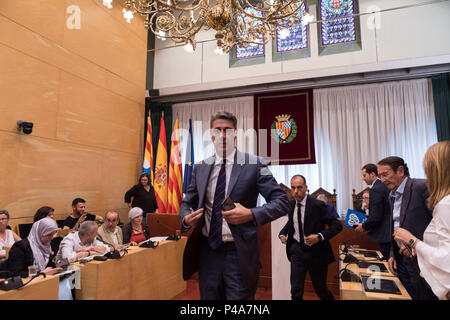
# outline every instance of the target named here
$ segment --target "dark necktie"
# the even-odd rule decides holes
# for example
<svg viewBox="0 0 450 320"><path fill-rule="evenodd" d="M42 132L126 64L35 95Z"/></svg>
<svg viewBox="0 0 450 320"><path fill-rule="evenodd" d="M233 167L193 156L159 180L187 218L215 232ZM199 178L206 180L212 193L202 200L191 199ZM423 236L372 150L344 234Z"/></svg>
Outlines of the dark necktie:
<svg viewBox="0 0 450 320"><path fill-rule="evenodd" d="M298 213L298 225L299 233L300 243L303 244L304 244L304 236L302 224L301 213L301 203L298 203L297 206L298 210L297 215Z"/></svg>
<svg viewBox="0 0 450 320"><path fill-rule="evenodd" d="M221 167L217 181L214 197L213 204L208 242L211 248L214 249L218 248L222 242L222 212L221 205L224 200L225 196L226 177L225 166L225 162L221 163Z"/></svg>

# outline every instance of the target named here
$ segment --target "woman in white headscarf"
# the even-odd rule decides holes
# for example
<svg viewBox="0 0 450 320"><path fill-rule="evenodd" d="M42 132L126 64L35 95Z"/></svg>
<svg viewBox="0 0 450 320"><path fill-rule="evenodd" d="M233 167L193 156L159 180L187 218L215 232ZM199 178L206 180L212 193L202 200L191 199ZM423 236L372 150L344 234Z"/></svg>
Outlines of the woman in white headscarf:
<svg viewBox="0 0 450 320"><path fill-rule="evenodd" d="M27 238L15 243L12 247L10 251L7 263L8 270L15 275L19 275L22 277L28 277L28 267L31 265L36 265L38 272L48 274L54 274L63 270L60 268L54 268L50 266L51 262L50 258L53 254L50 243L58 229L56 221L49 217L46 217L34 223Z"/></svg>

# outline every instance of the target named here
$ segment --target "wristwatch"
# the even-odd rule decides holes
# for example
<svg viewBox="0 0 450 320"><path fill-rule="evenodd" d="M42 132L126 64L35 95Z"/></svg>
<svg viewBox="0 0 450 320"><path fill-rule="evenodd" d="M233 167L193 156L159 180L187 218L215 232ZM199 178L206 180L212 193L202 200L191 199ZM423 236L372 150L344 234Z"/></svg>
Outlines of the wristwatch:
<svg viewBox="0 0 450 320"><path fill-rule="evenodd" d="M417 240L417 238L413 237L415 238L411 238L408 242L409 246L412 248L414 248L414 245Z"/></svg>

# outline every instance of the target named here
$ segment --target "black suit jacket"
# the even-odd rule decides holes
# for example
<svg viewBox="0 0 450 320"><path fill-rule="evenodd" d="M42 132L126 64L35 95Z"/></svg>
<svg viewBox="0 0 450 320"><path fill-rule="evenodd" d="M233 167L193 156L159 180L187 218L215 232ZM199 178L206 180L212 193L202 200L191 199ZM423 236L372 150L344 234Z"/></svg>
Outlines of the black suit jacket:
<svg viewBox="0 0 450 320"><path fill-rule="evenodd" d="M410 232L416 237L421 240L423 240L423 235L425 230L431 221L432 217L432 211L427 206L427 200L429 196L429 192L427 188L425 179L419 179L409 178L406 183L402 198L400 214L400 226Z"/></svg>
<svg viewBox="0 0 450 320"><path fill-rule="evenodd" d="M225 197L229 196L233 202L237 202L245 207L250 208L255 220L240 224L228 224L235 242L242 279L251 293L256 289L260 266L260 248L258 232L258 227L274 220L286 214L289 209L289 202L288 198L274 178L263 159L237 150L227 191ZM209 158L199 163L195 164L192 179L180 208L180 220L183 233L189 230L183 224L184 217L190 213L190 208L197 210L204 207L209 178L215 158ZM183 259L183 277L186 281L199 268L198 250L202 236L202 229L205 218L204 214L202 219L192 232L186 244ZM257 198L260 193L268 202L261 207L257 207Z"/></svg>
<svg viewBox="0 0 450 320"><path fill-rule="evenodd" d="M14 243L9 253L8 259L6 263L6 269L16 276L19 275L23 278L28 277L28 266L32 265L34 261L33 253L31 247L27 238L22 240ZM54 252L49 258L49 263L48 261L47 267L55 267L53 260L55 256Z"/></svg>
<svg viewBox="0 0 450 320"><path fill-rule="evenodd" d="M317 265L329 264L335 261L335 258L329 242L330 239L342 231L342 226L338 219L333 217L323 202L307 196L304 220L304 233L305 237L309 235L321 233L325 239L308 248L307 250L309 254L308 259L308 264ZM296 200L290 201L291 209L288 215L289 217L288 221L279 234L279 236L283 235L287 237L286 249L288 258L290 262L290 246L296 243L293 237L295 231L293 223L293 215L295 208Z"/></svg>
<svg viewBox="0 0 450 320"><path fill-rule="evenodd" d="M363 229L367 232L370 240L380 243L390 243L392 238L391 225L390 205L389 198L389 189L379 180L377 180L369 192L369 218L362 224Z"/></svg>

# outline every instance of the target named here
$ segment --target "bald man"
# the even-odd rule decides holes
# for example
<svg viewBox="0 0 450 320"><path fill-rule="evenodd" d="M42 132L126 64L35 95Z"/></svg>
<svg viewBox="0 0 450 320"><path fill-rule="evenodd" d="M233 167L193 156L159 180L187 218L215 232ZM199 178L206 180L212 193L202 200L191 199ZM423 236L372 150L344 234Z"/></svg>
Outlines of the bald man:
<svg viewBox="0 0 450 320"><path fill-rule="evenodd" d="M118 227L119 219L119 213L111 211L106 213L105 219L105 223L99 227L97 235L97 239L101 241L109 246L111 251L115 250L119 250L123 249L123 239L122 228Z"/></svg>

